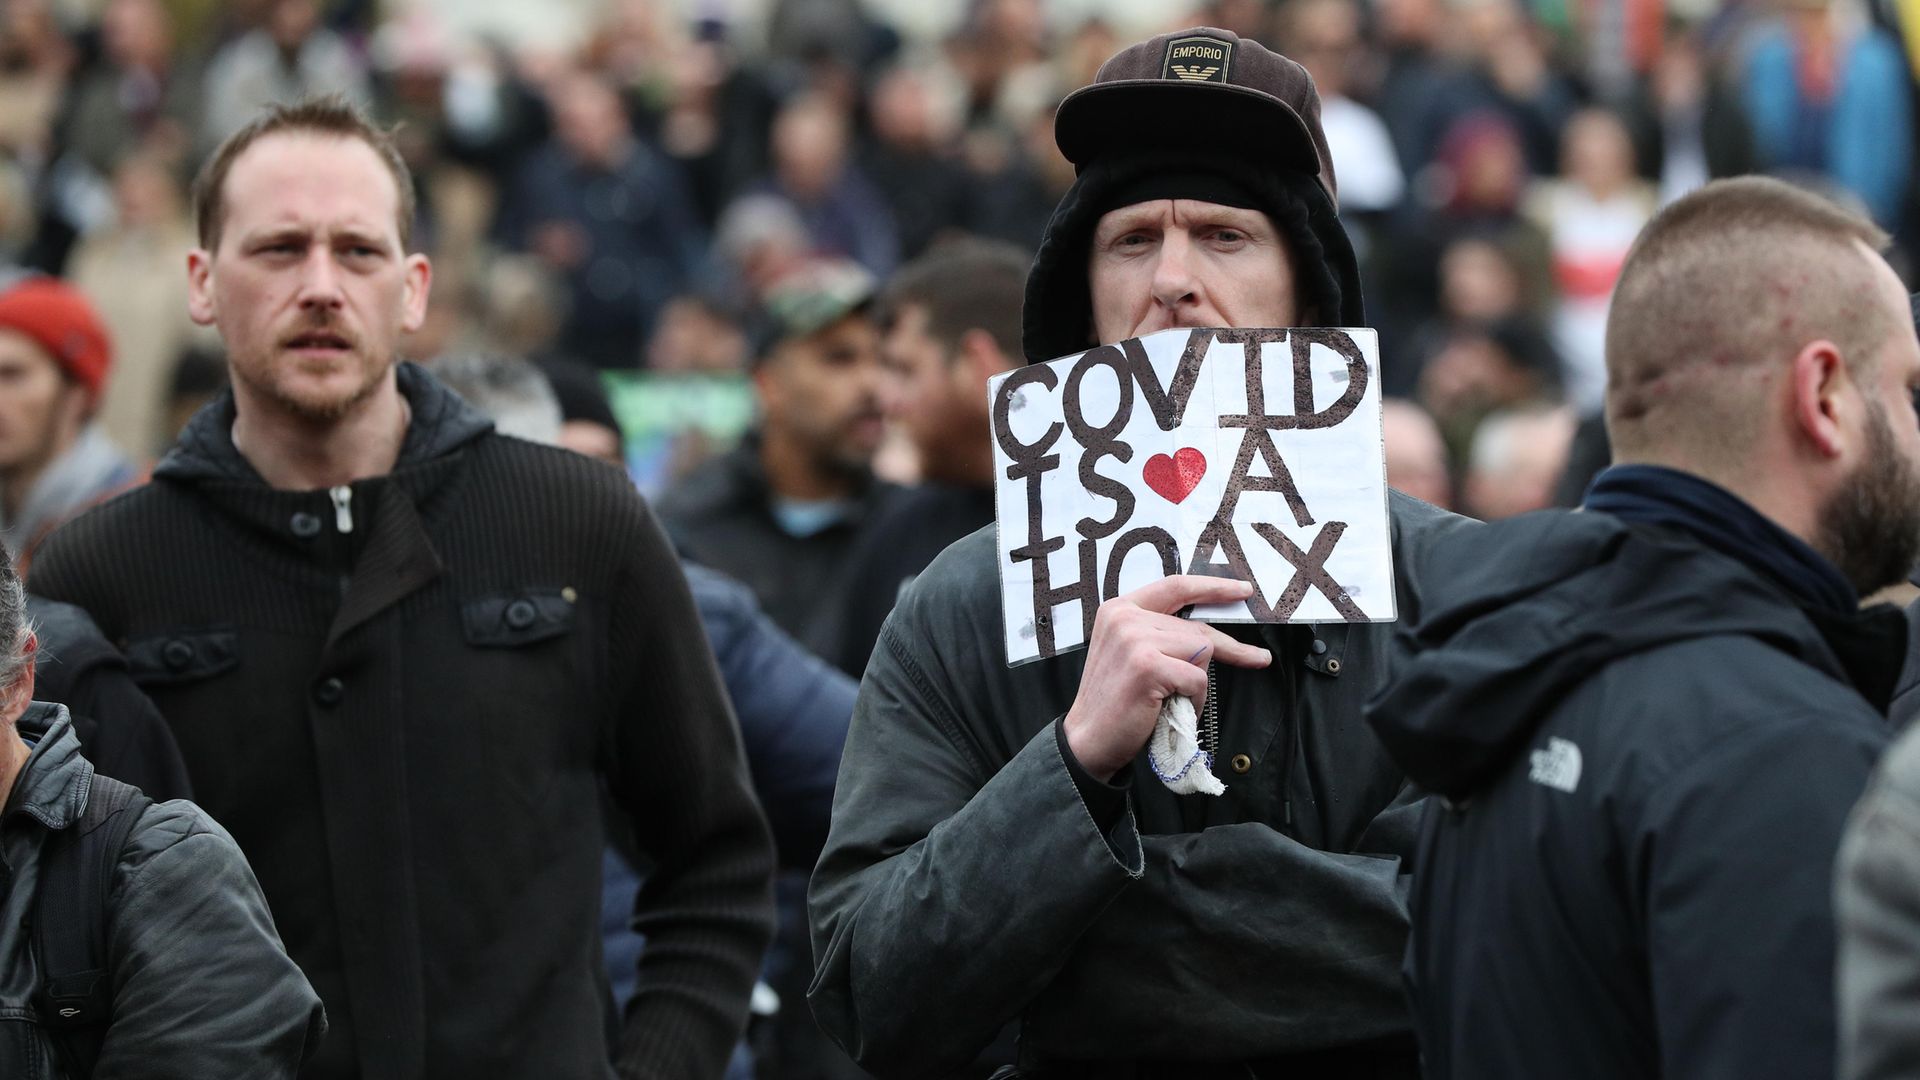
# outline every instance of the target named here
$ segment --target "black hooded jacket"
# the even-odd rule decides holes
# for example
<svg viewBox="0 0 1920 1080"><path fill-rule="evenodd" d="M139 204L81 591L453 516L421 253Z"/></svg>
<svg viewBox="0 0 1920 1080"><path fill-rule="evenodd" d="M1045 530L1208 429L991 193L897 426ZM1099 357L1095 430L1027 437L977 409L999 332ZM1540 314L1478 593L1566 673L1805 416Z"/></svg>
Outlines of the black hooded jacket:
<svg viewBox="0 0 1920 1080"><path fill-rule="evenodd" d="M831 833L808 895L816 969L808 999L822 1028L878 1076L939 1076L966 1065L1008 1022L1019 1022L1022 1075L1051 1077L1407 1077L1416 1071L1396 972L1405 936L1403 855L1417 813L1402 777L1360 721L1361 705L1387 674L1389 625L1226 626L1228 634L1272 649L1270 669L1215 671L1225 797L1171 794L1140 754L1121 793L1069 765L1058 723L1078 694L1086 652L1007 667L992 526L950 545L899 598L865 672L836 789ZM1366 326L1353 254L1327 193L1310 178L1246 162L1186 154L1137 161L1103 159L1085 169L1054 215L1026 285L1022 351L1038 363L1093 345L1086 259L1091 228L1104 211L1148 197L1255 201L1288 238L1303 308L1326 326ZM1419 610L1419 584L1402 571L1418 547L1464 525L1464 520L1397 493L1389 501L1401 612Z"/></svg>
<svg viewBox="0 0 1920 1080"><path fill-rule="evenodd" d="M1412 781L1444 797L1428 807L1416 857L1408 970L1427 1077L1730 1077L1831 1075L1834 1064L1832 863L1844 822L1888 738L1880 701L1869 703L1847 673L1885 667L1904 639L1892 608L1848 618L1804 609L1758 573L1675 528L1630 524L1608 514L1547 512L1442 538L1412 570L1428 585L1420 623L1399 632L1397 679L1370 704L1369 720Z"/></svg>
<svg viewBox="0 0 1920 1080"><path fill-rule="evenodd" d="M31 572L36 591L83 607L125 654L133 676L172 726L202 805L247 853L287 947L325 1003L332 1030L303 1077L567 1077L719 1075L746 1016L748 994L770 929L771 844L749 788L736 727L676 558L650 513L621 473L576 454L507 437L422 369L403 363L396 376L413 418L394 469L329 492L272 489L233 445L231 394L202 409L145 485L70 522L46 542ZM605 793L656 864L634 912L650 943L617 1044L611 1044L598 922Z"/></svg>

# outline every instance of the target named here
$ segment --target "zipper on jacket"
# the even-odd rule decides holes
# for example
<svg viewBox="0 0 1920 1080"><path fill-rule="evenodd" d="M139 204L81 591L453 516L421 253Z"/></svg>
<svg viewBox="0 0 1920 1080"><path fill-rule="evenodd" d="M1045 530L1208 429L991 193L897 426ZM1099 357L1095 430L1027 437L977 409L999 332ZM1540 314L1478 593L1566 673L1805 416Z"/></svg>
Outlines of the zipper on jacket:
<svg viewBox="0 0 1920 1080"><path fill-rule="evenodd" d="M329 493L335 510L337 531L342 534L350 534L353 530L354 524L351 507L352 490L347 484L331 488Z"/></svg>
<svg viewBox="0 0 1920 1080"><path fill-rule="evenodd" d="M1210 768L1217 757L1219 745L1218 698L1215 677L1216 667L1213 661L1209 660L1207 671L1208 682L1206 695L1201 714L1201 745L1207 756Z"/></svg>

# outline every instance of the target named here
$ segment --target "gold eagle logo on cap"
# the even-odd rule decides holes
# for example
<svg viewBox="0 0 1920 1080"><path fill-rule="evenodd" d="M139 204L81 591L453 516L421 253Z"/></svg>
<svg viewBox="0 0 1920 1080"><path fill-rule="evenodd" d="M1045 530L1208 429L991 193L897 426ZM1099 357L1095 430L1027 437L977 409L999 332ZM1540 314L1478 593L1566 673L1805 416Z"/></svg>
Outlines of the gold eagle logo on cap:
<svg viewBox="0 0 1920 1080"><path fill-rule="evenodd" d="M1163 62L1162 77L1186 81L1227 82L1235 43L1211 36L1195 35L1168 41Z"/></svg>

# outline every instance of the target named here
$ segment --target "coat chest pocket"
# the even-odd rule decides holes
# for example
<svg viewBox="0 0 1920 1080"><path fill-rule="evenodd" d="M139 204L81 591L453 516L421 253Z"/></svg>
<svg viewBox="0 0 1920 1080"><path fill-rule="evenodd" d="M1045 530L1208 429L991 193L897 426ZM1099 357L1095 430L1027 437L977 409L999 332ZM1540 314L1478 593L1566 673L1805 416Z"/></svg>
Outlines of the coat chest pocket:
<svg viewBox="0 0 1920 1080"><path fill-rule="evenodd" d="M132 679L144 687L169 686L200 681L230 671L239 664L237 630L216 628L172 631L129 639L124 648Z"/></svg>
<svg viewBox="0 0 1920 1080"><path fill-rule="evenodd" d="M485 648L521 648L568 634L573 627L574 607L570 589L522 589L475 598L463 604L461 613L463 633L469 645Z"/></svg>
<svg viewBox="0 0 1920 1080"><path fill-rule="evenodd" d="M518 813L545 805L557 779L591 768L594 747L591 705L600 689L576 625L575 594L571 588L521 587L470 597L459 604L461 632L469 651L457 690L440 700L458 700L459 707L416 719L427 724L448 724L447 737L477 744L490 760L489 774L501 778L496 795L518 795L523 805L503 807L503 812Z"/></svg>

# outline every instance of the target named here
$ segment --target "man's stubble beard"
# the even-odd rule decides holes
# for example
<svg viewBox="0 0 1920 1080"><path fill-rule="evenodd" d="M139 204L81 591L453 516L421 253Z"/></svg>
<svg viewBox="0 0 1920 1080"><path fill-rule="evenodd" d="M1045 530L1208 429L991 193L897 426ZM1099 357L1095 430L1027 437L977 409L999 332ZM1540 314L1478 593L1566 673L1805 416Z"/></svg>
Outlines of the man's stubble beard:
<svg viewBox="0 0 1920 1080"><path fill-rule="evenodd" d="M296 420L309 425L322 426L334 424L352 413L376 394L397 360L391 359L379 365L356 356L356 366L362 376L360 384L349 394L318 400L283 390L270 359L257 365L232 364L235 379L244 383L254 396ZM266 371L265 378L257 375L256 370Z"/></svg>
<svg viewBox="0 0 1920 1080"><path fill-rule="evenodd" d="M1819 534L1821 549L1863 597L1907 578L1920 554L1920 476L1897 447L1885 408L1877 401L1871 406L1866 460L1822 509Z"/></svg>

